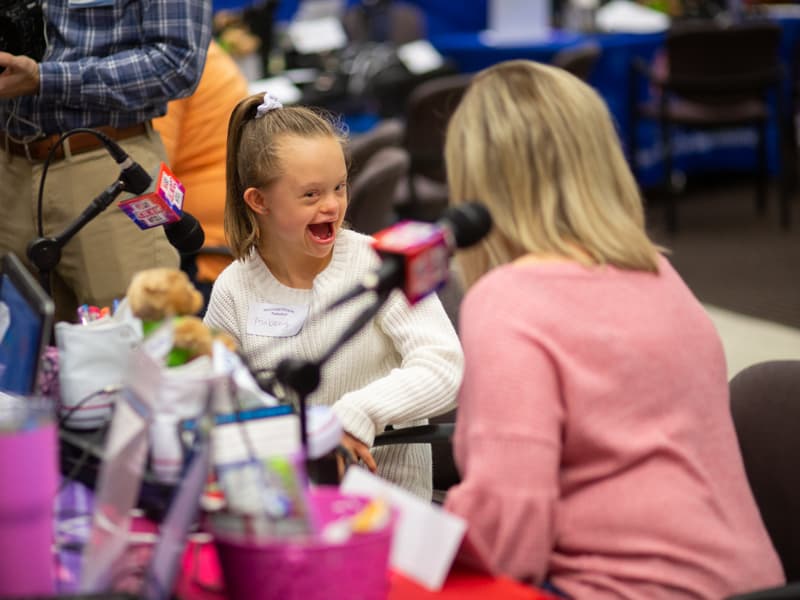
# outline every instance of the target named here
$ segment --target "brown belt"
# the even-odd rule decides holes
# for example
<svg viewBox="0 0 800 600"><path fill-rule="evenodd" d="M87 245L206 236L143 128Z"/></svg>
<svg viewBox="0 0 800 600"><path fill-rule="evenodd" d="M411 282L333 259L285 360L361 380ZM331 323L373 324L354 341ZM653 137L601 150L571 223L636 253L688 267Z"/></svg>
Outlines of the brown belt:
<svg viewBox="0 0 800 600"><path fill-rule="evenodd" d="M41 161L45 160L51 148L58 140L61 134L54 134L42 139L25 144L19 143L9 140L4 132L0 132L0 149L7 149L12 154L25 157L31 160ZM75 155L91 151L102 147L102 143L99 138L92 134L80 132L69 136L55 151L53 160L64 159L65 147L69 147L69 154ZM102 132L115 141L122 140L146 133L148 124L141 123L135 125L119 128L103 126L93 128Z"/></svg>

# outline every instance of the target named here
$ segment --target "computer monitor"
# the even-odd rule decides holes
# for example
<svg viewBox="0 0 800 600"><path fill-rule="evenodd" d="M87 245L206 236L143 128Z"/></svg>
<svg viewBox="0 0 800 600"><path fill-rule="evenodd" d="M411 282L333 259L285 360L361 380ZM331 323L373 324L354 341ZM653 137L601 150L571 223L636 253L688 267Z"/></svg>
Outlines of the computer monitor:
<svg viewBox="0 0 800 600"><path fill-rule="evenodd" d="M50 340L54 316L54 304L40 285L15 254L8 253L3 256L0 266L0 390L25 395L36 394L42 354Z"/></svg>

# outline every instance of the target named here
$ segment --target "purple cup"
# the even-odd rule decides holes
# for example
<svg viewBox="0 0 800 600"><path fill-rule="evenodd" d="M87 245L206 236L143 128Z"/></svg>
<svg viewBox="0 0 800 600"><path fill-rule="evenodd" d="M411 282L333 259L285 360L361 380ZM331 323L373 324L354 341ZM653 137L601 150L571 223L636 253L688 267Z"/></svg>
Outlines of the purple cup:
<svg viewBox="0 0 800 600"><path fill-rule="evenodd" d="M29 415L12 429L5 420L0 419L0 597L51 595L55 593L55 563L53 551L54 531L54 504L57 488L57 464L56 427L50 418L42 419L34 415Z"/></svg>

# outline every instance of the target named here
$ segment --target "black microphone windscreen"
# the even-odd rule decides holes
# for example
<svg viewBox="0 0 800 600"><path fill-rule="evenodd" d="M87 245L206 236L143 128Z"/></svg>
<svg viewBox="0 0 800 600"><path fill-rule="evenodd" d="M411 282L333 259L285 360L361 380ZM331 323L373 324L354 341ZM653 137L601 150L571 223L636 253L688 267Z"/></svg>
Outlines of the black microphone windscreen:
<svg viewBox="0 0 800 600"><path fill-rule="evenodd" d="M492 219L488 210L483 204L476 202L469 202L460 205L449 207L444 213L439 222L451 230L457 248L463 248L468 247L478 242L488 234L492 226Z"/></svg>
<svg viewBox="0 0 800 600"><path fill-rule="evenodd" d="M205 240L204 233L202 227L196 218L191 214L184 212L180 220L168 224L164 226L165 233L170 243L179 251L181 255L189 255L197 253L202 247Z"/></svg>
<svg viewBox="0 0 800 600"><path fill-rule="evenodd" d="M100 130L95 130L96 133L103 142L110 155L117 162L121 169L120 178L125 183L125 191L133 195L140 195L145 193L152 184L153 179L142 166L131 158L119 144Z"/></svg>
<svg viewBox="0 0 800 600"><path fill-rule="evenodd" d="M153 177L139 164L131 160L131 164L126 166L124 164L121 172L120 177L126 184L126 191L134 195L140 195L145 193L151 185L153 181Z"/></svg>

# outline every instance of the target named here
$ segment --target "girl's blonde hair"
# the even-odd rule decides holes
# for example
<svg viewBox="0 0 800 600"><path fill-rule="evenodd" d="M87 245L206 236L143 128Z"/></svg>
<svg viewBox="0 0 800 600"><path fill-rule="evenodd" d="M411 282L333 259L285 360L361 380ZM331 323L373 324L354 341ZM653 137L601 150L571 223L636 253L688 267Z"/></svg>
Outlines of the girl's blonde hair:
<svg viewBox="0 0 800 600"><path fill-rule="evenodd" d="M344 146L346 139L345 128L327 113L306 107L294 106L276 108L257 118L257 109L264 99L264 94L255 94L240 101L231 114L228 127L226 167L226 200L224 218L224 228L227 241L235 258L243 260L258 243L260 232L255 215L243 199L244 191L249 187L264 188L284 174L279 154L281 138L287 135L302 137L334 137Z"/></svg>
<svg viewBox="0 0 800 600"><path fill-rule="evenodd" d="M609 264L626 269L657 272L657 248L645 232L643 208L637 185L625 160L607 108L595 90L563 70L523 59L497 64L477 74L448 124L445 154L451 202L455 204L473 200L484 202L493 216L493 230L481 244L462 254L461 267L468 286L489 269L527 254L557 254L585 264Z"/></svg>

